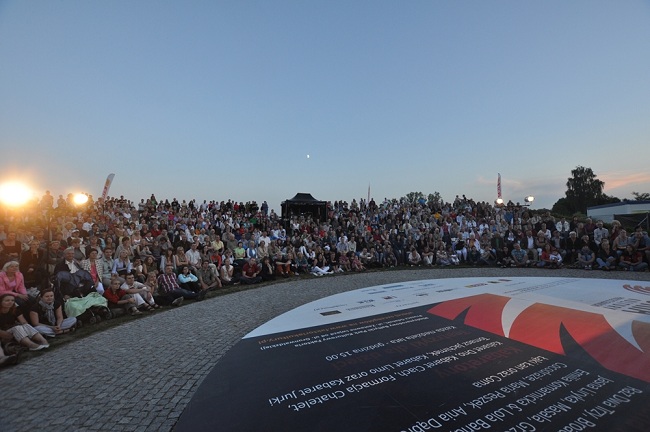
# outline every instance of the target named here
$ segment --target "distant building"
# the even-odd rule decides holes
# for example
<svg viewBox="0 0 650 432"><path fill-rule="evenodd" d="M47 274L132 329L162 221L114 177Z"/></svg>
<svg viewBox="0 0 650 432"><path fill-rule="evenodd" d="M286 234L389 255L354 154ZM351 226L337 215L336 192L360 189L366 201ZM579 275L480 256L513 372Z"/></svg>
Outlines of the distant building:
<svg viewBox="0 0 650 432"><path fill-rule="evenodd" d="M587 216L593 219L594 221L601 220L606 223L610 223L615 219L620 221L626 226L636 225L643 222L643 226L647 226L648 222L647 218L650 213L650 201L626 201L622 202L591 207L587 208Z"/></svg>

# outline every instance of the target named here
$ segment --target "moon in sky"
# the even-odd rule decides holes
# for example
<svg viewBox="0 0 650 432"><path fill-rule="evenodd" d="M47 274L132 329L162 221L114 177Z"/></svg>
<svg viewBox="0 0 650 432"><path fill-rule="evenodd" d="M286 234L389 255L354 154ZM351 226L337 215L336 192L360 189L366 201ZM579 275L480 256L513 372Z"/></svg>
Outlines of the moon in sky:
<svg viewBox="0 0 650 432"><path fill-rule="evenodd" d="M311 158L310 157L309 153L308 155L307 153L307 159Z"/></svg>

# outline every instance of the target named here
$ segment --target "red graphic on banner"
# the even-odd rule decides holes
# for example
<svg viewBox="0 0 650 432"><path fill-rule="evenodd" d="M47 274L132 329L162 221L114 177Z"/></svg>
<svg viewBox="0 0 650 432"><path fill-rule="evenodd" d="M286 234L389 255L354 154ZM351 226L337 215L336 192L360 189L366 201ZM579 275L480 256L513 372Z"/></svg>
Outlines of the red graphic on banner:
<svg viewBox="0 0 650 432"><path fill-rule="evenodd" d="M641 350L622 337L607 321L603 315L562 307L536 303L522 311L515 319L510 331L509 338L562 355L566 354L562 346L559 327L563 326L572 338L591 356L605 368L650 382L650 323L633 322L632 328L634 337ZM502 321L503 309L510 298L491 294L483 294L444 302L428 310L429 313L449 319L454 319L467 310L464 324L502 336L504 335Z"/></svg>
<svg viewBox="0 0 650 432"><path fill-rule="evenodd" d="M650 286L646 286L646 287L639 285L635 285L633 286L629 284L626 284L622 286L627 290L637 293L641 294L650 295Z"/></svg>

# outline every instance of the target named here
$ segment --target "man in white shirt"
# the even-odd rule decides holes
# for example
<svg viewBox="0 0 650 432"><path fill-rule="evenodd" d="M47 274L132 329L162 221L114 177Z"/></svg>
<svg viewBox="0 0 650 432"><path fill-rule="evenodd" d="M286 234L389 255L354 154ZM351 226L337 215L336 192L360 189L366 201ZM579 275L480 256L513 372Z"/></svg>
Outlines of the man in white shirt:
<svg viewBox="0 0 650 432"><path fill-rule="evenodd" d="M79 261L75 260L74 256L75 252L75 248L70 247L64 250L64 260L58 264L54 271L55 275L59 271L66 271L66 270L73 274L82 268Z"/></svg>
<svg viewBox="0 0 650 432"><path fill-rule="evenodd" d="M607 238L609 238L609 233L608 229L603 227L603 223L600 219L596 224L596 228L593 233L593 239L595 243L599 246L600 246L602 239Z"/></svg>
<svg viewBox="0 0 650 432"><path fill-rule="evenodd" d="M190 266L194 268L194 270L200 268L201 262L201 254L197 247L199 243L195 241L192 244L189 250L186 251L185 254Z"/></svg>
<svg viewBox="0 0 650 432"><path fill-rule="evenodd" d="M135 281L135 277L133 273L128 273L125 278L125 282L119 287L123 290L132 295L136 298L136 308L141 309L150 310L151 308L155 308L159 307L155 303L153 296L152 289L142 283Z"/></svg>
<svg viewBox="0 0 650 432"><path fill-rule="evenodd" d="M258 244L262 241L264 241L267 246L271 244L271 238L267 235L267 231L262 231L261 235L258 240L257 244L260 245Z"/></svg>

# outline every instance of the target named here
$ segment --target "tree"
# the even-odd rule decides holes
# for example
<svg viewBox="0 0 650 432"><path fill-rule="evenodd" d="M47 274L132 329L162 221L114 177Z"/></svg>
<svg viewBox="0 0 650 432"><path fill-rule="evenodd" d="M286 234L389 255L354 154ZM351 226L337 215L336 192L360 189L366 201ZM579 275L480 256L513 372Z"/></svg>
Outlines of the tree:
<svg viewBox="0 0 650 432"><path fill-rule="evenodd" d="M419 202L422 199L424 199L424 194L421 192L410 192L404 197L407 203L411 204L415 204Z"/></svg>
<svg viewBox="0 0 650 432"><path fill-rule="evenodd" d="M632 194L635 198L636 201L645 201L650 200L650 193L644 193L634 192L633 190Z"/></svg>
<svg viewBox="0 0 650 432"><path fill-rule="evenodd" d="M439 192L438 193L437 191L432 194L428 194L428 204L431 208L436 207L442 206L443 202L443 200Z"/></svg>
<svg viewBox="0 0 650 432"><path fill-rule="evenodd" d="M580 213L587 214L587 208L591 206L620 202L620 199L603 194L604 182L598 179L592 169L579 166L571 171L571 176L566 183L567 189L565 198L560 199L553 207L553 211L564 214Z"/></svg>

